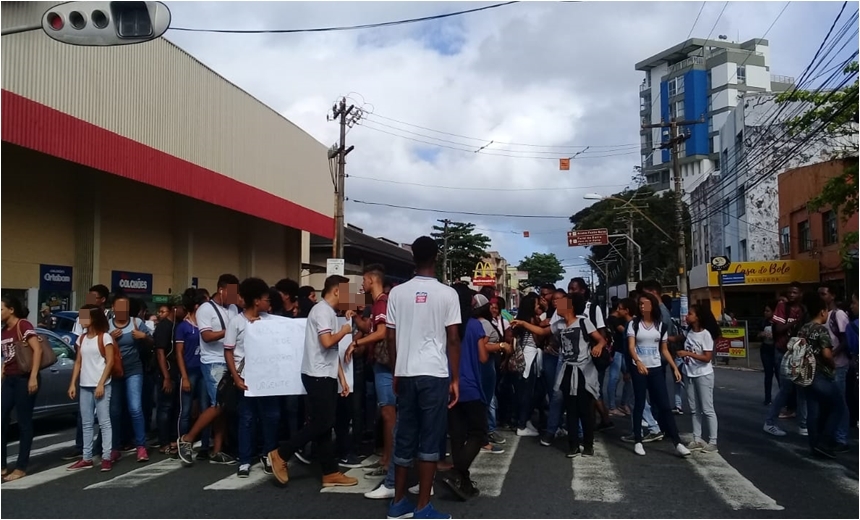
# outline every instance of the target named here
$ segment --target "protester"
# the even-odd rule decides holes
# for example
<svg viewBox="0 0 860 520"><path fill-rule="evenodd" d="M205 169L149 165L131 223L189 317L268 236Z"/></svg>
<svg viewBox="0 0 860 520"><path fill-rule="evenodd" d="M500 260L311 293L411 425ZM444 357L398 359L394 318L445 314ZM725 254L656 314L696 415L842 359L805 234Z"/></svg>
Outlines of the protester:
<svg viewBox="0 0 860 520"><path fill-rule="evenodd" d="M715 376L712 364L715 343L721 334L717 321L708 307L700 304L691 304L685 319L690 328L685 340L684 349L677 352L677 356L684 364L688 380L687 394L693 427L693 441L686 447L692 451L702 451L706 453L713 453L717 451L717 432L718 426L713 397ZM704 442L702 423L706 419L708 434L708 443Z"/></svg>

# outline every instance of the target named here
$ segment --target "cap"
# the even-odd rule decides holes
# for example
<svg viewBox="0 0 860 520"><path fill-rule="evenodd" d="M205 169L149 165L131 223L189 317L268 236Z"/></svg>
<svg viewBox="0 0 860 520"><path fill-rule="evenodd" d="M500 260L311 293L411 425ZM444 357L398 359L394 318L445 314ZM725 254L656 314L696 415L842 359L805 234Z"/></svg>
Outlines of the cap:
<svg viewBox="0 0 860 520"><path fill-rule="evenodd" d="M483 295L479 293L473 296L472 304L474 308L478 308L488 304L489 300Z"/></svg>

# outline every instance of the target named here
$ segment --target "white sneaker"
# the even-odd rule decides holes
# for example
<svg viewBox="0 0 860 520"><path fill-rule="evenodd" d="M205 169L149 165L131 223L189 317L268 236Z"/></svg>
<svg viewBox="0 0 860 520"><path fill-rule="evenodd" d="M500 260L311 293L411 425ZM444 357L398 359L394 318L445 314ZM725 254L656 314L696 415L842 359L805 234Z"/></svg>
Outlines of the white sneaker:
<svg viewBox="0 0 860 520"><path fill-rule="evenodd" d="M533 437L538 436L539 436L539 432L535 430L529 429L528 427L526 428L520 429L518 428L516 432L517 436Z"/></svg>
<svg viewBox="0 0 860 520"><path fill-rule="evenodd" d="M676 449L676 453L681 457L686 457L690 455L691 454L690 450L685 447L682 443L678 443L675 447Z"/></svg>
<svg viewBox="0 0 860 520"><path fill-rule="evenodd" d="M646 454L642 443L640 442L641 443L636 443L634 447L634 453L638 455L643 456Z"/></svg>
<svg viewBox="0 0 860 520"><path fill-rule="evenodd" d="M387 488L384 484L380 484L377 488L364 494L365 498L370 499L392 499L395 495L395 490L392 488Z"/></svg>
<svg viewBox="0 0 860 520"><path fill-rule="evenodd" d="M418 493L419 495L419 490L420 484L416 484L408 489L409 493L417 495ZM435 495L435 486L433 486L432 488L431 486L431 491L430 495L433 496Z"/></svg>
<svg viewBox="0 0 860 520"><path fill-rule="evenodd" d="M798 434L802 436L808 436L808 429L806 428L800 428L799 426L798 430Z"/></svg>
<svg viewBox="0 0 860 520"><path fill-rule="evenodd" d="M688 448L691 452L694 451L701 451L703 450L705 445L703 442L694 440L687 445L687 450Z"/></svg>
<svg viewBox="0 0 860 520"><path fill-rule="evenodd" d="M765 424L763 428L764 431L772 435L780 437L786 435L786 432L777 426L772 424Z"/></svg>

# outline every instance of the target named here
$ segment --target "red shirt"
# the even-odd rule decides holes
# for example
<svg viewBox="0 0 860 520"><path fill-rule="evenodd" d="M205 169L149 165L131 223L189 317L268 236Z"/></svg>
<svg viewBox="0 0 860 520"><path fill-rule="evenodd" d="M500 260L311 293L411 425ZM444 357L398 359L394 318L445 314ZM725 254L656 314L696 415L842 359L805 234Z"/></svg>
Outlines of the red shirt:
<svg viewBox="0 0 860 520"><path fill-rule="evenodd" d="M378 327L385 327L388 301L388 294L383 293L375 300L371 308L371 315L370 319L371 323L371 334L378 330ZM369 351L370 359L374 359L373 357L375 348L383 342L380 342L370 347Z"/></svg>
<svg viewBox="0 0 860 520"><path fill-rule="evenodd" d="M788 309L785 302L779 302L774 312L772 320L775 324L784 324L788 323L796 325L788 332L784 332L778 335L774 330L773 336L776 349L781 352L786 352L788 342L792 334L792 330L796 333L799 327L803 325L804 311L803 306L797 303Z"/></svg>
<svg viewBox="0 0 860 520"><path fill-rule="evenodd" d="M2 333L2 342L0 342L0 347L5 360L4 371L6 376L18 376L22 375L15 357L15 347L14 343L21 340L27 340L36 333L32 324L25 320L19 320L15 327L11 329L3 326Z"/></svg>

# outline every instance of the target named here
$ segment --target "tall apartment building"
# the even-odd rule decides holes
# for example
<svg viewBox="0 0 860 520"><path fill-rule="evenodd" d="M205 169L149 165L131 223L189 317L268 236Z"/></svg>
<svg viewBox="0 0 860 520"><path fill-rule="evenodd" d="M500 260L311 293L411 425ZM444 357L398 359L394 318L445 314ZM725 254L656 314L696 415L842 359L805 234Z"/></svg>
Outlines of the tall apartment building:
<svg viewBox="0 0 860 520"><path fill-rule="evenodd" d="M669 121L673 118L680 120L696 120L704 117L704 122L686 127L691 137L681 146L680 160L685 201L690 202L689 195L710 173L720 171L720 129L743 94L755 92L779 92L787 90L794 82L793 78L771 75L768 40L752 39L740 44L721 39L713 40L693 38L661 52L635 65L636 69L646 73L640 88L640 116L642 124L656 124ZM640 131L641 143L641 166L648 183L658 192L673 189L670 151L659 149L660 143L670 138L667 130L657 128Z"/></svg>

